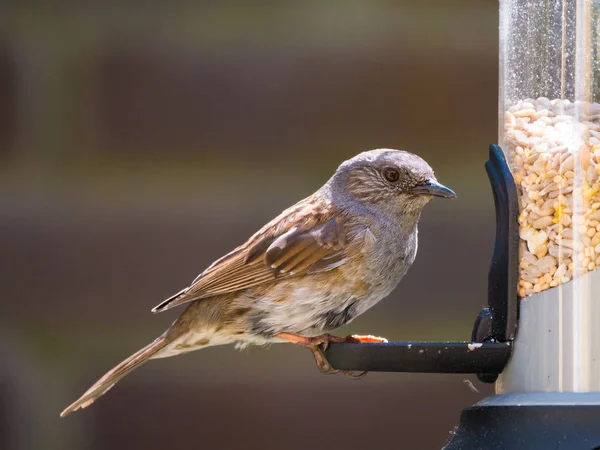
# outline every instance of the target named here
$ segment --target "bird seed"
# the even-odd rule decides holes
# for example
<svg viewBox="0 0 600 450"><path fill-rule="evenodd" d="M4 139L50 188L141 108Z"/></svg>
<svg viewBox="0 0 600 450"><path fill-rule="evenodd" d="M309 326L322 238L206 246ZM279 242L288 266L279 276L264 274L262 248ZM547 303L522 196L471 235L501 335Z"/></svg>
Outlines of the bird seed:
<svg viewBox="0 0 600 450"><path fill-rule="evenodd" d="M518 101L504 113L504 150L517 186L520 212L519 217L520 252L518 293L520 297L525 297L560 285L597 268L600 264L600 104L542 98Z"/></svg>

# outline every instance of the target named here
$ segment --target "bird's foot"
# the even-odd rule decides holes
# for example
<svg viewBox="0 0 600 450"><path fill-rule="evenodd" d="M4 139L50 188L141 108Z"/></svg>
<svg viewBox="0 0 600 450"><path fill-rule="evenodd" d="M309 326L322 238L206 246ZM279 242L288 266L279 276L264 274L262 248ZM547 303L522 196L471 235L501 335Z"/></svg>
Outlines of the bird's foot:
<svg viewBox="0 0 600 450"><path fill-rule="evenodd" d="M389 341L385 338L371 335L350 335L345 337L343 342L366 343L386 343ZM367 371L358 372L350 371L342 371L342 373L350 378L355 379L360 379L367 375Z"/></svg>
<svg viewBox="0 0 600 450"><path fill-rule="evenodd" d="M309 348L313 355L316 364L319 371L324 374L335 374L339 373L339 370L333 369L327 360L323 355L318 345L314 348Z"/></svg>
<svg viewBox="0 0 600 450"><path fill-rule="evenodd" d="M333 369L324 356L322 352L326 350L331 342L338 343L388 343L387 339L370 335L351 335L344 337L333 336L329 334L325 334L313 337L305 337L289 333L278 333L277 338L309 348L313 354L317 367L321 373L330 374L335 374L341 371ZM368 373L366 371L357 373L350 371L343 371L341 372L353 379L360 379Z"/></svg>
<svg viewBox="0 0 600 450"><path fill-rule="evenodd" d="M309 349L312 353L316 363L317 367L321 373L330 374L334 374L340 371L333 369L321 352L328 348L330 342L346 342L346 338L342 338L326 334L313 337L306 337L288 333L280 333L276 336L283 340L300 345Z"/></svg>

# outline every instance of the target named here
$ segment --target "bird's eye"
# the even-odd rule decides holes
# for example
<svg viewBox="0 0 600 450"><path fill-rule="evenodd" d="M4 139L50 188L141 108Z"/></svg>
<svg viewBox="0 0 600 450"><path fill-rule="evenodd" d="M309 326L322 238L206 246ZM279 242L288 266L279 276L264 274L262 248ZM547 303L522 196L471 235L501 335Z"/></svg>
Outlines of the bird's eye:
<svg viewBox="0 0 600 450"><path fill-rule="evenodd" d="M388 181L393 183L398 181L400 177L399 171L393 168L385 168L383 172L384 176Z"/></svg>

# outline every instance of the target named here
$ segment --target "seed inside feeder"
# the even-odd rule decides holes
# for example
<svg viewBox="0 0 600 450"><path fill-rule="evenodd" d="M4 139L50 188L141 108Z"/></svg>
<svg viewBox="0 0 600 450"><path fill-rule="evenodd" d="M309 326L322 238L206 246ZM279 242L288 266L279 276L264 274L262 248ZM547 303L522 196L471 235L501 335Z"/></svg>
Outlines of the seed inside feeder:
<svg viewBox="0 0 600 450"><path fill-rule="evenodd" d="M521 238L518 294L523 297L557 286L600 266L600 104L547 99L542 97L536 100L528 99L516 102L505 114L505 152L516 183L519 197L520 214L518 219Z"/></svg>

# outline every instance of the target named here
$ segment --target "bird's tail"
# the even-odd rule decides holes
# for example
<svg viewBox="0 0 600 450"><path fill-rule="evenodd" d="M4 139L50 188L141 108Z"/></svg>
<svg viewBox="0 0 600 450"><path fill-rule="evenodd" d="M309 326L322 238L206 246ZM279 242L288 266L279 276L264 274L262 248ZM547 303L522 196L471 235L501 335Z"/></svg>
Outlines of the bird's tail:
<svg viewBox="0 0 600 450"><path fill-rule="evenodd" d="M81 408L85 408L91 404L98 398L104 394L121 379L137 367L144 363L167 345L168 342L165 335L163 335L147 346L141 349L123 361L103 376L76 401L64 410L59 416L63 417Z"/></svg>

